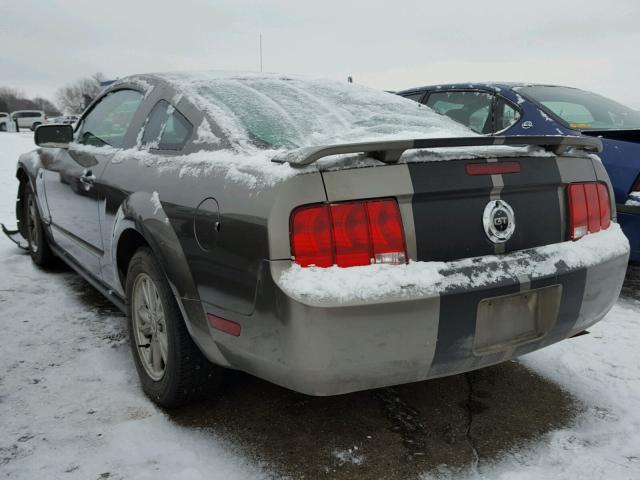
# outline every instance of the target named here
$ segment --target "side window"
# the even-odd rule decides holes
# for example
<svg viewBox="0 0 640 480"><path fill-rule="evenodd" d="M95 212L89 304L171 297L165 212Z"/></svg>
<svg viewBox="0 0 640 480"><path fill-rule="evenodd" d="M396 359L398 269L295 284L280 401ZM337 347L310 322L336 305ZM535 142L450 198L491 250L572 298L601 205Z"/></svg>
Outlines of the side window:
<svg viewBox="0 0 640 480"><path fill-rule="evenodd" d="M454 91L450 92L435 92L430 94L425 104L436 112L447 116L479 133L491 133L493 129L492 120L492 111L493 95L486 93L475 91Z"/></svg>
<svg viewBox="0 0 640 480"><path fill-rule="evenodd" d="M498 96L496 103L495 116L495 125L496 123L495 132L507 129L512 126L517 122L518 122L521 116L520 111L509 102Z"/></svg>
<svg viewBox="0 0 640 480"><path fill-rule="evenodd" d="M124 147L124 139L130 124L143 98L142 94L133 90L118 90L103 97L83 120L78 133L78 142L99 147L107 145L115 147Z"/></svg>
<svg viewBox="0 0 640 480"><path fill-rule="evenodd" d="M163 150L181 150L189 139L193 131L193 127L189 121L174 107L164 100L160 100L154 107L151 112L145 125L142 140L142 145L149 148Z"/></svg>
<svg viewBox="0 0 640 480"><path fill-rule="evenodd" d="M405 98L416 101L416 102L420 102L420 101L424 95L424 92L416 92L414 93L409 94L405 95L401 95Z"/></svg>

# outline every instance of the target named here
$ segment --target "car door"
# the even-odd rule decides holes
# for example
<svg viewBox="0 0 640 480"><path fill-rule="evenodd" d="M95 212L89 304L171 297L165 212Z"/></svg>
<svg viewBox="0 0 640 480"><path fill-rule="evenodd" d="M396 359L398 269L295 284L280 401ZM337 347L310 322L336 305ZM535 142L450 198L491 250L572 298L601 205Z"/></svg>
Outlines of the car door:
<svg viewBox="0 0 640 480"><path fill-rule="evenodd" d="M51 231L55 242L83 268L96 277L100 278L100 261L103 255L103 243L100 225L100 212L104 205L105 194L99 180L107 164L118 150L122 146L133 117L144 96L135 90L124 89L108 93L94 105L81 121L76 132L76 143L71 144L69 149L57 149L44 163L45 168L41 171L44 178L45 193L51 221Z"/></svg>

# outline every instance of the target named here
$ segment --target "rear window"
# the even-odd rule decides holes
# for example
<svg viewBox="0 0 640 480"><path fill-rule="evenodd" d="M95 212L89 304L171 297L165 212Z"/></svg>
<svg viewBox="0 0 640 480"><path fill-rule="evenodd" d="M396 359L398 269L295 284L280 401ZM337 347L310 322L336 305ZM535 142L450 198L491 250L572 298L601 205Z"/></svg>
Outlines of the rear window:
<svg viewBox="0 0 640 480"><path fill-rule="evenodd" d="M538 86L520 87L518 90L546 108L572 128L584 130L631 129L640 128L640 112L634 110L600 95L582 90L564 87Z"/></svg>
<svg viewBox="0 0 640 480"><path fill-rule="evenodd" d="M291 148L331 144L440 136L469 136L474 134L464 127L438 115L417 103L399 96L351 84L326 80L304 79L295 77L238 75L234 74L220 77L210 76L205 72L201 74L166 74L165 78L190 97L200 106L233 144L243 148L248 145L263 148Z"/></svg>

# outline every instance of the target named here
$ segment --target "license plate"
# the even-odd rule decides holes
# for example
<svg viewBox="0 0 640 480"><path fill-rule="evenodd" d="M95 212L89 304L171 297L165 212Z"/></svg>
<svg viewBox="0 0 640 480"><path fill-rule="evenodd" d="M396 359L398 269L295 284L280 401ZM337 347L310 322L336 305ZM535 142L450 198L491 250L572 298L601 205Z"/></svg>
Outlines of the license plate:
<svg viewBox="0 0 640 480"><path fill-rule="evenodd" d="M539 288L508 295L484 299L478 304L475 335L473 347L474 353L481 355L515 347L541 338L552 329L557 320L562 292L562 285L554 285L547 287Z"/></svg>

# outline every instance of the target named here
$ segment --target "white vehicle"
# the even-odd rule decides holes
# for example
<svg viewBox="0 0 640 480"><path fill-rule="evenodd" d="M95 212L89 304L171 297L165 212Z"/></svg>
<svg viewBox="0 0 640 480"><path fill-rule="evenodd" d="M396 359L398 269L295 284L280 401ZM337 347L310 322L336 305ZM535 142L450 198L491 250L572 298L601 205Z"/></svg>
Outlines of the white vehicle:
<svg viewBox="0 0 640 480"><path fill-rule="evenodd" d="M9 121L10 117L9 113L5 112L0 112L0 131L5 132L10 129L9 128Z"/></svg>
<svg viewBox="0 0 640 480"><path fill-rule="evenodd" d="M47 118L47 123L56 124L75 124L77 121L79 117L76 115L62 115L64 116L52 117Z"/></svg>
<svg viewBox="0 0 640 480"><path fill-rule="evenodd" d="M24 110L20 111L16 111L11 113L11 118L16 120L19 128L28 128L34 131L38 125L42 124L46 122L46 116L44 111L28 110Z"/></svg>

